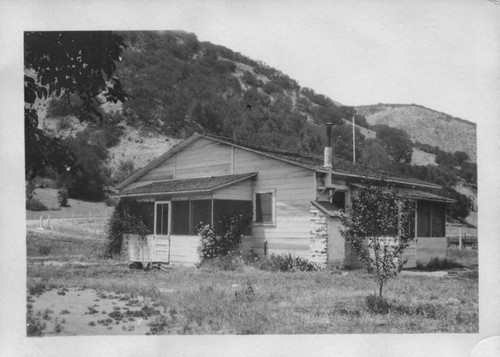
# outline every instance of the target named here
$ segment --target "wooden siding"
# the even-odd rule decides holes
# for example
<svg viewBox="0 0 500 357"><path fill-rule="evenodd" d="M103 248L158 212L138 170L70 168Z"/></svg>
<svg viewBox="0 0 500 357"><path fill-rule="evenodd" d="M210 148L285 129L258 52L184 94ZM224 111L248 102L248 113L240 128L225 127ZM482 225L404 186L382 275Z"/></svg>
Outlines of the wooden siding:
<svg viewBox="0 0 500 357"><path fill-rule="evenodd" d="M446 237L427 237L421 238L420 236L417 240L417 252L416 261L425 264L429 263L432 258L438 258L442 259L446 257L447 243Z"/></svg>
<svg viewBox="0 0 500 357"><path fill-rule="evenodd" d="M419 254L420 250L417 248L417 259L415 253L415 241L413 240L409 242L409 246L404 250L402 255L402 259L406 260L403 266L404 269L414 268L416 267L416 263L419 259ZM355 252L350 243L345 243L345 251L346 261L345 266L352 268L363 268L366 266L358 258ZM365 241L363 244L366 250L368 247L368 243ZM371 252L372 259L375 253ZM420 245L420 239L419 237L418 245Z"/></svg>
<svg viewBox="0 0 500 357"><path fill-rule="evenodd" d="M229 187L222 188L213 192L213 199L235 200L250 201L252 200L252 182L249 180L245 180L245 181L228 186Z"/></svg>
<svg viewBox="0 0 500 357"><path fill-rule="evenodd" d="M123 188L128 189L156 181L161 181L173 179L183 179L214 176L218 176L231 174L232 168L232 161L231 147L203 138L201 138L170 158L148 172L136 181Z"/></svg>
<svg viewBox="0 0 500 357"><path fill-rule="evenodd" d="M402 257L403 261L407 261L404 264L404 268L415 268L416 266L416 244L415 240L411 240L409 243L408 247L404 249L402 253Z"/></svg>
<svg viewBox="0 0 500 357"><path fill-rule="evenodd" d="M170 249L170 241L169 236L156 235L155 237L154 254L154 258L156 262L163 262L168 263L169 261Z"/></svg>
<svg viewBox="0 0 500 357"><path fill-rule="evenodd" d="M310 217L310 201L315 198L315 177L313 171L271 158L235 147L233 157L234 157L233 174L253 172L259 172L253 187L255 192L275 191L275 211L276 215L274 224L253 224L252 233L254 237L254 248L259 254L263 252L266 241L268 254L290 253L296 256L309 257L310 235L309 227Z"/></svg>
<svg viewBox="0 0 500 357"><path fill-rule="evenodd" d="M176 265L185 265L192 266L200 262L200 259L198 251L200 244L201 244L199 236L180 236L170 235L170 263Z"/></svg>

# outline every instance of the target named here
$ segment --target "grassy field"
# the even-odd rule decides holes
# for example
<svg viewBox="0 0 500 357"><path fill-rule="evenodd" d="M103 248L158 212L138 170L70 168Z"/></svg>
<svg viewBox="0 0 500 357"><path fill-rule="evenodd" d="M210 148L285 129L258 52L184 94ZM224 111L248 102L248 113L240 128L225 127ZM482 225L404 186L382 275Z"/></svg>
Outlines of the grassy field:
<svg viewBox="0 0 500 357"><path fill-rule="evenodd" d="M47 206L50 210L42 211L32 211L26 210L26 219L31 220L38 219L43 215L45 219L50 215L52 219L59 218L84 217L89 217L89 214L94 217L101 217L105 215L109 217L113 211L113 207L109 207L103 202L92 202L72 199L68 199L69 207L60 207L57 198L58 189L48 188L37 188L35 191L35 198Z"/></svg>
<svg viewBox="0 0 500 357"><path fill-rule="evenodd" d="M340 274L327 271L302 273L277 273L262 271L250 266L244 266L235 271L223 271L212 268L194 268L172 267L165 271L129 270L126 261L101 260L97 256L103 241L89 240L70 240L54 237L35 237L29 233L27 240L28 266L28 318L35 331L46 334L61 334L65 330L61 320L89 318L89 313L79 315L73 312L61 317L56 312L72 311L76 297L64 299L61 293L88 290L106 296L114 296L115 310L102 312L102 317L88 322L93 327L75 331L67 334L103 334L102 325L107 321L117 326L113 331L118 334L132 333L138 315L148 325L148 334L322 334L345 333L401 333L478 332L478 286L477 275L457 275L441 278L409 275L401 276L388 284L385 294L387 304L374 306L371 296L376 287L363 270L349 271ZM455 261L471 267L477 264L477 251L450 252ZM52 310L36 311L37 300L52 293L60 299ZM115 305L117 301L137 303L138 298L148 302L137 305L137 311L128 312L129 307ZM102 298L95 302L86 300L89 310L104 302ZM53 319L47 311L52 311Z"/></svg>

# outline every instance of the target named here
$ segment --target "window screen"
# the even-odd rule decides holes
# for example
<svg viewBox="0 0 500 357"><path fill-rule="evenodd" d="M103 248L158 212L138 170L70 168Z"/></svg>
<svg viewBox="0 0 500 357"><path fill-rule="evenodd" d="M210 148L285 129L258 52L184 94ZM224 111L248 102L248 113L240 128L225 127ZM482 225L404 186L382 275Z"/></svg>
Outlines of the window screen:
<svg viewBox="0 0 500 357"><path fill-rule="evenodd" d="M445 237L445 207L444 203L434 203L422 201L419 201L417 207L417 237Z"/></svg>
<svg viewBox="0 0 500 357"><path fill-rule="evenodd" d="M255 201L256 201L255 206L256 204L255 211L256 211L255 218L255 223L273 223L273 195L270 191L269 193L257 193Z"/></svg>
<svg viewBox="0 0 500 357"><path fill-rule="evenodd" d="M211 200L195 200L191 202L191 207L192 217L191 230L190 234L196 234L195 228L200 222L211 224Z"/></svg>
<svg viewBox="0 0 500 357"><path fill-rule="evenodd" d="M172 228L171 232L175 235L190 235L189 228L189 209L190 201L174 201L172 204Z"/></svg>
<svg viewBox="0 0 500 357"><path fill-rule="evenodd" d="M432 237L445 237L445 205L442 203L434 203L432 206L432 233L431 231Z"/></svg>
<svg viewBox="0 0 500 357"><path fill-rule="evenodd" d="M137 207L141 218L147 228L147 234L154 234L154 202L138 202Z"/></svg>
<svg viewBox="0 0 500 357"><path fill-rule="evenodd" d="M417 237L430 237L430 221L431 203L423 201L418 201L417 208Z"/></svg>

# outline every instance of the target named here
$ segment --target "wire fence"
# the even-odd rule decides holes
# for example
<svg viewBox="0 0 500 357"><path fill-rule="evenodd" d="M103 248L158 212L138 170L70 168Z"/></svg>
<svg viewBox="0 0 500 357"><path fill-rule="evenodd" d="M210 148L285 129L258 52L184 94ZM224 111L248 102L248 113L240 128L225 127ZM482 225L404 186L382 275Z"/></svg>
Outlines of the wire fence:
<svg viewBox="0 0 500 357"><path fill-rule="evenodd" d="M39 219L35 221L36 220L27 221L27 229L35 229L47 231L52 231L56 232L80 237L98 239L104 239L106 236L107 227L110 216L92 216L90 213L89 216L81 217L77 217L73 216L64 218L57 218L53 219L49 216L41 215Z"/></svg>

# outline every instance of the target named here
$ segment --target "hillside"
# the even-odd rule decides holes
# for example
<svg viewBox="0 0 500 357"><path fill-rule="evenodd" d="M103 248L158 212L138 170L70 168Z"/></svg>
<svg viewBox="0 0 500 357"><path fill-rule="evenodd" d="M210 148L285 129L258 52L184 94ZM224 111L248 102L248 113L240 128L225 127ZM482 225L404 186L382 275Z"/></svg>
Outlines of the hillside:
<svg viewBox="0 0 500 357"><path fill-rule="evenodd" d="M376 104L356 107L357 113L364 116L370 125L384 124L393 127L405 130L410 136L413 141L433 146L437 146L441 149L448 152L463 151L467 153L472 161L476 162L477 158L476 149L476 124L421 106L413 104L406 105L398 104Z"/></svg>

